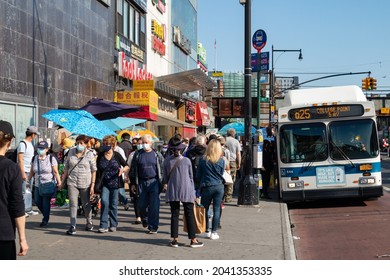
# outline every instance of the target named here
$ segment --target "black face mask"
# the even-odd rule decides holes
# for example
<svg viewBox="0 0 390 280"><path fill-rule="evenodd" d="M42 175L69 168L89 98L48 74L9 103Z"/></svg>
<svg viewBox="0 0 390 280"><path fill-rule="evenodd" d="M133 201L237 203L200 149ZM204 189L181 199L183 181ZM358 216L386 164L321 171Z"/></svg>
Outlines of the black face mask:
<svg viewBox="0 0 390 280"><path fill-rule="evenodd" d="M137 145L132 145L132 149L134 150L137 150Z"/></svg>
<svg viewBox="0 0 390 280"><path fill-rule="evenodd" d="M109 145L103 145L102 148L103 151L106 152L110 150L111 150L111 146Z"/></svg>

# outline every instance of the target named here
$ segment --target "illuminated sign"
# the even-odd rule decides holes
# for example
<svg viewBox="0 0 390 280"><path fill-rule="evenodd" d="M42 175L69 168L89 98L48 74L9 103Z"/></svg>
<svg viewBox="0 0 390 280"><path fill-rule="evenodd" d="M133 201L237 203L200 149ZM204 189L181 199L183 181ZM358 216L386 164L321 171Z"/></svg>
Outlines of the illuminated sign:
<svg viewBox="0 0 390 280"><path fill-rule="evenodd" d="M147 72L145 64L144 68L140 68L138 64L138 60L133 59L127 60L126 61L125 53L123 52L118 52L118 75L127 79L132 80L152 80L153 76L151 73Z"/></svg>
<svg viewBox="0 0 390 280"><path fill-rule="evenodd" d="M301 120L322 119L334 118L349 117L362 116L364 113L364 108L362 105L357 104L353 105L329 105L325 106L309 107L297 108L289 110L289 119L292 120L297 120L297 121Z"/></svg>
<svg viewBox="0 0 390 280"><path fill-rule="evenodd" d="M191 41L183 35L179 27L180 26L173 26L173 43L186 53L187 55L191 54Z"/></svg>
<svg viewBox="0 0 390 280"><path fill-rule="evenodd" d="M166 47L164 43L166 39L166 28L164 24L160 25L157 21L153 19L151 23L151 31L154 36L153 35L152 42L152 49L156 51L158 53L163 56L166 54Z"/></svg>
<svg viewBox="0 0 390 280"><path fill-rule="evenodd" d="M166 11L166 1L164 0L152 0L153 5L156 5L157 9L162 13L165 13Z"/></svg>

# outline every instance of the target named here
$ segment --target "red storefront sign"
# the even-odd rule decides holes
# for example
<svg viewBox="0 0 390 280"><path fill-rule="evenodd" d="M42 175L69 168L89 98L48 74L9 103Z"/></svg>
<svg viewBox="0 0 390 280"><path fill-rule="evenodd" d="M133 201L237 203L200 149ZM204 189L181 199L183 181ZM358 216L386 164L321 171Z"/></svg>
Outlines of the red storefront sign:
<svg viewBox="0 0 390 280"><path fill-rule="evenodd" d="M151 80L153 79L153 75L151 73L147 72L146 65L145 66L145 70L144 68L140 68L138 64L138 60L133 59L127 60L126 61L125 53L123 52L118 52L118 75L127 79L132 80Z"/></svg>
<svg viewBox="0 0 390 280"><path fill-rule="evenodd" d="M209 126L210 124L210 117L208 113L207 104L204 102L197 102L196 105L196 112L197 118L196 125L199 126Z"/></svg>

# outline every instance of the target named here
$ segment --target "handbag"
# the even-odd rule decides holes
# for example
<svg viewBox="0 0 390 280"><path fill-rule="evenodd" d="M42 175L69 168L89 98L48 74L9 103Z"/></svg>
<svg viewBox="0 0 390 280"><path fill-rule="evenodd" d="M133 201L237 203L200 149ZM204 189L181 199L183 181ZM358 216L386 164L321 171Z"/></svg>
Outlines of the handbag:
<svg viewBox="0 0 390 280"><path fill-rule="evenodd" d="M67 182L68 178L75 167L82 161L84 157L81 157L81 158L76 164L68 173L67 177L63 180L63 189L66 189L67 191L68 187Z"/></svg>
<svg viewBox="0 0 390 280"><path fill-rule="evenodd" d="M56 182L54 181L49 181L51 182L43 183L43 184L39 182L39 195L42 196L47 196L51 197L54 193L56 189Z"/></svg>
<svg viewBox="0 0 390 280"><path fill-rule="evenodd" d="M96 176L94 189L94 193L98 193L97 194L101 193L103 183L103 179L106 173L106 170L105 170L98 176Z"/></svg>
<svg viewBox="0 0 390 280"><path fill-rule="evenodd" d="M45 183L41 183L40 175L40 167L39 158L37 158L38 176L38 184L39 188L38 188L40 197L41 196L43 196L47 197L47 196L51 197L54 193L56 189L56 182L54 179L54 175L52 172L53 177L52 181Z"/></svg>
<svg viewBox="0 0 390 280"><path fill-rule="evenodd" d="M206 230L206 212L204 206L195 202L194 205L194 217L196 229L196 234L200 234L205 232ZM188 232L188 230L187 221L185 216L183 216L183 230L184 232Z"/></svg>
<svg viewBox="0 0 390 280"><path fill-rule="evenodd" d="M224 170L223 177L225 186L227 184L233 184L233 182L231 174L226 170Z"/></svg>

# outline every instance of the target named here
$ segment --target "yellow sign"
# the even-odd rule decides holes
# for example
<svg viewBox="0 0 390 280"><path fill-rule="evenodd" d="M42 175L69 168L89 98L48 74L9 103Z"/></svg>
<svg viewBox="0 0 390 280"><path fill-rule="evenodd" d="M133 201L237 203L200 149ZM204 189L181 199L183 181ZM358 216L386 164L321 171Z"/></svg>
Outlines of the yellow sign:
<svg viewBox="0 0 390 280"><path fill-rule="evenodd" d="M151 90L139 90L137 91L131 91L115 92L114 95L114 100L117 102L131 105L142 106L149 106L149 111L154 114L158 114L158 95L155 91Z"/></svg>
<svg viewBox="0 0 390 280"><path fill-rule="evenodd" d="M133 80L133 90L136 91L149 91L149 90L153 91L154 89L154 80Z"/></svg>
<svg viewBox="0 0 390 280"><path fill-rule="evenodd" d="M212 75L212 77L223 77L224 75L225 74L221 71L215 71L211 73Z"/></svg>
<svg viewBox="0 0 390 280"><path fill-rule="evenodd" d="M390 108L381 108L380 111L381 114L390 114Z"/></svg>

